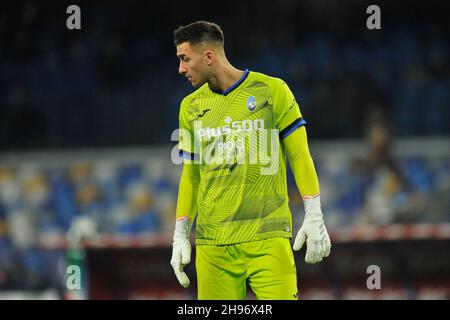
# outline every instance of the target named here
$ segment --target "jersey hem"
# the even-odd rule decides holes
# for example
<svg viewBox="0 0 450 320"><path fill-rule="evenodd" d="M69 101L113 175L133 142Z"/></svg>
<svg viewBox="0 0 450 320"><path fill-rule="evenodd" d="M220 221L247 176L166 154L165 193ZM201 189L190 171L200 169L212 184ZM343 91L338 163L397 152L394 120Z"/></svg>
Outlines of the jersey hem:
<svg viewBox="0 0 450 320"><path fill-rule="evenodd" d="M292 232L281 231L277 231L275 232L265 233L260 235L245 239L244 239L237 241L221 241L213 239L199 239L197 238L195 242L197 246L198 245L214 245L218 246L225 245L230 245L248 242L253 242L267 239L272 238L287 238L291 239L292 237Z"/></svg>

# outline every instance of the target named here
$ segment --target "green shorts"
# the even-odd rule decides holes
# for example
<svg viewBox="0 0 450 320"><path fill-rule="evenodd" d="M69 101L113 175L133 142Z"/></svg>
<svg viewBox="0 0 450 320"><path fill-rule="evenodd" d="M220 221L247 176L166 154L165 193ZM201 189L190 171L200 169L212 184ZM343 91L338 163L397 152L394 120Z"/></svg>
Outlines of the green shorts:
<svg viewBox="0 0 450 320"><path fill-rule="evenodd" d="M241 300L247 298L247 280L257 299L270 300L297 300L297 277L295 263L289 239L285 238L270 238L263 240L222 246L208 245L196 245L196 265L198 288L198 300Z"/></svg>

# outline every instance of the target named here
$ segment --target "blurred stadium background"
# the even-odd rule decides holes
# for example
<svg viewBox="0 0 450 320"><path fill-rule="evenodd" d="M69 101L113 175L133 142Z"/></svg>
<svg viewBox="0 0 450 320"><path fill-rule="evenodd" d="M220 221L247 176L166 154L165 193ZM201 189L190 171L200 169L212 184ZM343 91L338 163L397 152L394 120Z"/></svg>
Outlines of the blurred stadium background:
<svg viewBox="0 0 450 320"><path fill-rule="evenodd" d="M347 0L343 2L319 1L226 1L216 5L203 1L178 2L108 1L31 1L2 2L0 14L0 299L195 299L196 286L193 262L186 269L193 283L187 291L179 286L169 264L180 166L172 163L170 155L177 142L170 139L172 131L177 128L179 102L193 88L177 74L178 62L172 42L172 31L181 24L201 19L213 20L224 27L228 58L238 67L266 73L285 79L300 102L320 180L325 218L333 243L332 255L319 265L305 265L303 252L297 255L300 297L306 299L450 299L450 58L448 12L443 1L374 2ZM303 213L301 199L291 175L288 180L296 233ZM66 7L75 3L81 7L82 30L70 31L66 29ZM366 7L377 3L381 8L382 30L371 31L366 28ZM75 264L82 269L82 290L68 290L66 267ZM367 290L368 265L378 265L381 269L381 290Z"/></svg>

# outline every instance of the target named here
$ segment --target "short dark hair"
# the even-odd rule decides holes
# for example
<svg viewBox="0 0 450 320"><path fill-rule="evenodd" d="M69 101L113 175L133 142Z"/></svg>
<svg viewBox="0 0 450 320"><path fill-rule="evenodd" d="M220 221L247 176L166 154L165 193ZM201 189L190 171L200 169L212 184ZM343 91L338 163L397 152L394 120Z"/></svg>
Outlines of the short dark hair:
<svg viewBox="0 0 450 320"><path fill-rule="evenodd" d="M187 42L193 44L197 44L203 42L216 42L222 45L224 44L224 39L223 32L221 28L218 24L212 22L204 21L197 21L184 26L179 26L174 32L174 41L175 47L182 43Z"/></svg>

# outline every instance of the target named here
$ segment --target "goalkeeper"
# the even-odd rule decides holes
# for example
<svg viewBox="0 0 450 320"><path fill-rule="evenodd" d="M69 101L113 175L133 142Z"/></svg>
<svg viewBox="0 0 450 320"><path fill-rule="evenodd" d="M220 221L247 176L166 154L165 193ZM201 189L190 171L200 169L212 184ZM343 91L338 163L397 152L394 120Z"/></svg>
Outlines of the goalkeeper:
<svg viewBox="0 0 450 320"><path fill-rule="evenodd" d="M191 260L190 230L196 217L196 267L199 299L246 299L247 282L258 299L297 299L297 274L290 242L292 235L292 217L288 204L286 169L286 156L289 161L299 191L303 198L305 213L302 225L294 240L293 249L298 251L306 244L305 262L316 264L330 254L331 243L322 216L318 179L309 151L305 126L298 104L288 86L280 79L252 71L235 69L225 56L223 31L217 24L204 21L198 21L174 30L174 41L180 62L179 73L187 78L196 90L182 100L179 116L180 138L179 147L184 163L179 188L171 264L182 287L188 287L190 282L183 269ZM264 139L250 141L242 138L243 133L263 134L268 133L272 163L261 161L242 161L242 154L247 155L264 145Z"/></svg>

